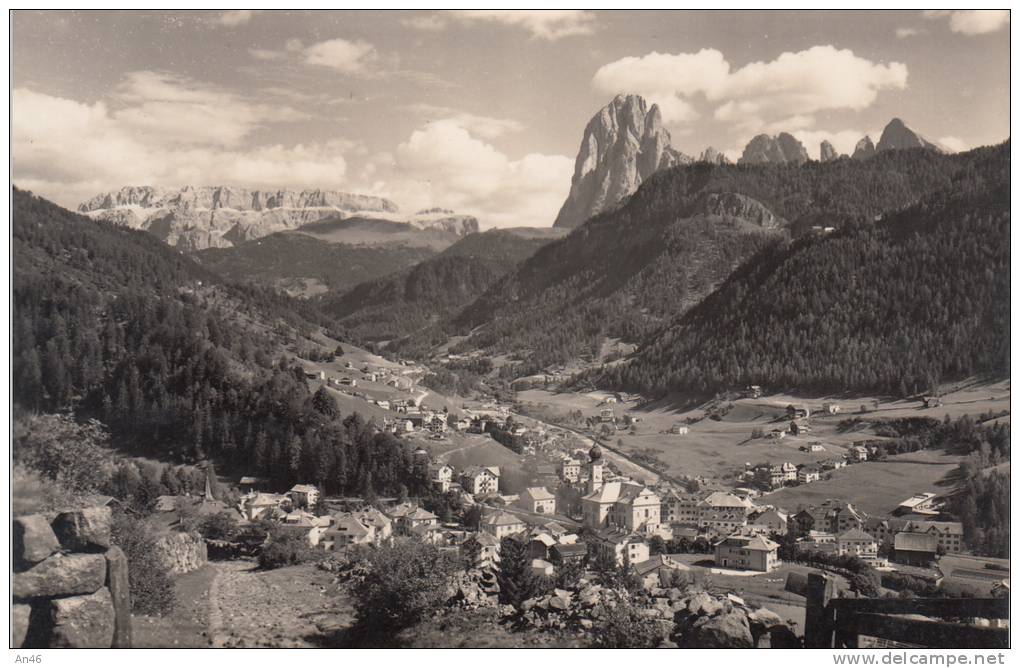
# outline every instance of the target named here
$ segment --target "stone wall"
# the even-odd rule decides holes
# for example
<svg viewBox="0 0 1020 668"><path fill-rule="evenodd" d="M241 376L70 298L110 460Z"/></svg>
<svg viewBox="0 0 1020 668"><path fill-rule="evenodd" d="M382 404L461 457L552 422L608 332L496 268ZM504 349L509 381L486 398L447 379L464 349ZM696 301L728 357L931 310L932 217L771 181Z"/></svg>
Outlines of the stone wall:
<svg viewBox="0 0 1020 668"><path fill-rule="evenodd" d="M13 520L14 572L12 584L11 648L103 648L131 646L131 622L127 559L121 549L112 544L110 508L94 507L47 516L39 514L19 517Z"/></svg>
<svg viewBox="0 0 1020 668"><path fill-rule="evenodd" d="M206 543L202 536L195 532L184 533L180 532L166 533L156 541L156 549L159 557L170 572L176 574L186 573L197 569L207 563L208 556Z"/></svg>

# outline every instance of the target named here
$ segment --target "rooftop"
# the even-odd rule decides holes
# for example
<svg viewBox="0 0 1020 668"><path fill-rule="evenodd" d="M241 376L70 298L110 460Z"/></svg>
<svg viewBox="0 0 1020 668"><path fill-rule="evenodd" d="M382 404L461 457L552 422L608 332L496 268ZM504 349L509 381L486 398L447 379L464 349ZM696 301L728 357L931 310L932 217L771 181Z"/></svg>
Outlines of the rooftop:
<svg viewBox="0 0 1020 668"><path fill-rule="evenodd" d="M930 534L903 531L895 535L894 542L894 546L895 550L929 552L933 554L937 551L938 541L937 536Z"/></svg>

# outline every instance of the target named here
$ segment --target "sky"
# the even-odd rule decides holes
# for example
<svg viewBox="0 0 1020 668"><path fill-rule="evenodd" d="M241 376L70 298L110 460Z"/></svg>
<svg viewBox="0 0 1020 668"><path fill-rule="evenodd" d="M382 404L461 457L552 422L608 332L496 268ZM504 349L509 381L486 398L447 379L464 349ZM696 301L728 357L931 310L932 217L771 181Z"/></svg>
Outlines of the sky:
<svg viewBox="0 0 1020 668"><path fill-rule="evenodd" d="M129 185L219 185L280 189L324 188L390 197L406 214L435 205L478 216L482 227L550 226L567 194L584 125L618 93L636 93L659 105L674 148L695 156L710 145L736 158L754 134L792 132L816 158L823 138L847 154L865 133L876 141L890 118L899 117L920 134L955 151L1004 141L1009 135L1009 11L518 11L514 10L290 12L233 10L212 12L14 11L12 21L12 123L14 184L72 208L96 194Z"/></svg>

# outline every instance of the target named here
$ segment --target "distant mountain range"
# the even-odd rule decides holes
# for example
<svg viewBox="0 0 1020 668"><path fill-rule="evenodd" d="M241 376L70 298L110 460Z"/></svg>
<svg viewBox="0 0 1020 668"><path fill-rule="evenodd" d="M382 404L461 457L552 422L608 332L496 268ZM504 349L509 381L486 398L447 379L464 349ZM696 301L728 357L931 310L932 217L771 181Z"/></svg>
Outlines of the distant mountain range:
<svg viewBox="0 0 1020 668"><path fill-rule="evenodd" d="M596 214L611 210L636 191L639 186L653 174L659 171L696 162L727 165L728 159L712 147L705 149L696 160L671 146L671 136L663 126L659 108L637 95L619 95L591 118L584 130L569 193L554 222L555 227L575 228ZM799 140L786 131L774 136L760 134L751 139L738 162L742 164L781 164L800 165L809 161L808 152ZM864 159L884 150L918 148L942 151L940 147L911 130L897 117L886 126L876 149L868 136L862 139L853 155L854 159ZM820 144L820 162L841 158L829 141Z"/></svg>
<svg viewBox="0 0 1020 668"><path fill-rule="evenodd" d="M364 219L378 219L418 230L438 230L458 237L479 230L477 219L444 209L429 209L407 217L398 216L398 205L385 198L327 190L278 190L268 191L222 186L198 187L186 186L182 188L125 187L118 191L99 195L79 205L79 211L94 219L110 221L130 228L147 230L170 245L186 250L231 247L281 231L293 230L312 223L342 220L354 216Z"/></svg>
<svg viewBox="0 0 1020 668"><path fill-rule="evenodd" d="M644 181L637 191L616 208L593 217L562 240L548 244L489 289L454 319L454 330L465 338L454 347L459 353L479 348L493 353L517 355L536 368L584 356L594 356L604 336L644 345L657 330L706 298L742 264L759 254L773 252L778 242L820 230L862 227L950 188L956 179L972 178L971 159L968 154L947 155L934 151L884 150L868 160L809 161L795 168L781 165L713 165L697 163L659 171ZM940 280L933 274L924 281Z"/></svg>
<svg viewBox="0 0 1020 668"><path fill-rule="evenodd" d="M807 152L801 142L788 133L783 132L774 137L764 134L757 135L748 143L740 160L739 164L803 164L809 160ZM920 148L943 152L942 147L925 139L920 135L909 128L898 118L894 118L885 127L876 147L869 136L865 136L859 141L852 156L855 159L866 159L882 151ZM845 157L838 154L830 142L822 141L820 145L820 161L825 162Z"/></svg>
<svg viewBox="0 0 1020 668"><path fill-rule="evenodd" d="M94 198L80 207L89 217L145 230L190 254L203 269L231 280L259 283L308 298L304 305L357 340L420 358L436 351L482 351L519 360L521 374L581 358L596 359L607 337L638 346L635 355L596 381L656 393L749 380L727 366L732 362L689 347L717 335L733 337L738 355L751 355L760 375L773 364L795 365L794 353L757 343L747 334L766 303L785 313L792 302L772 299L780 284L791 281L790 294L799 294L802 282L817 283L828 290L837 277L795 273L798 261L816 268L825 264L797 249L830 249L818 237L890 246L902 240L894 230L918 229L918 220L943 220L930 228L960 232L959 226L945 220L972 205L984 212L1000 204L1002 178L1008 179L1008 146L949 155L895 118L885 127L877 144L864 136L849 158L822 141L819 160L810 160L804 147L792 134L759 135L749 142L736 166L710 147L694 159L673 148L657 107L636 96L618 96L585 126L570 192L552 228L479 231L477 219L435 208L402 217L392 201L331 191L257 191L228 188L129 188ZM906 366L885 362L917 385L920 377L995 368L995 361L958 352L950 368L907 356ZM830 387L841 382L860 387L888 389L890 378L854 377L816 369L813 356L804 371L782 376L790 382ZM851 247L855 272L882 277L892 270L884 253ZM982 243L1002 244L994 212L978 220ZM885 298L880 290L869 292L886 320L903 288L898 282ZM924 286L941 281L934 267L918 263L911 285ZM797 303L810 324L827 318L820 305L807 297ZM896 248L938 255L928 244L951 243L936 237ZM749 271L774 287L764 292L741 278ZM983 252L952 239L977 265ZM868 327L841 311L840 327ZM959 281L976 286L984 284L961 269ZM703 311L710 302L727 317L724 321ZM996 327L998 315L985 311L979 316ZM956 297L928 290L946 304ZM961 336L981 338L966 325ZM889 353L870 341L876 356ZM740 304L731 314L719 304ZM777 332L786 318L769 326Z"/></svg>

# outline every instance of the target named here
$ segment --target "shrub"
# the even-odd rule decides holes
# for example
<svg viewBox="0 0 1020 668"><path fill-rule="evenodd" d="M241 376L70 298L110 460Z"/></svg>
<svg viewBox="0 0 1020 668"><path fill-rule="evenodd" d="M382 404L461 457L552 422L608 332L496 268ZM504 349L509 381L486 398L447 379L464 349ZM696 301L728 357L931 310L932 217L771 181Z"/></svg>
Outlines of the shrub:
<svg viewBox="0 0 1020 668"><path fill-rule="evenodd" d="M108 445L109 435L104 426L96 420L89 420L79 425L70 414L20 415L14 426L14 445L12 452L15 462L38 472L43 476L57 482L71 493L84 494L99 492L106 479L105 465L109 462Z"/></svg>
<svg viewBox="0 0 1020 668"><path fill-rule="evenodd" d="M204 538L214 540L232 540L237 536L239 528L238 523L234 516L226 512L220 512L201 517L196 524L196 529Z"/></svg>
<svg viewBox="0 0 1020 668"><path fill-rule="evenodd" d="M317 551L309 544L304 531L277 525L270 532L267 542L263 545L258 558L259 568L270 569L299 564L313 560L325 553Z"/></svg>
<svg viewBox="0 0 1020 668"><path fill-rule="evenodd" d="M116 512L113 516L112 530L113 542L123 550L128 560L128 571L132 610L135 614L164 615L172 611L176 604L176 593L174 584L165 565L157 556L156 543L157 535L151 526L144 521L122 512Z"/></svg>
<svg viewBox="0 0 1020 668"><path fill-rule="evenodd" d="M433 545L402 540L392 546L368 552L364 559L370 573L353 588L359 626L374 633L398 630L419 622L441 607L448 597L448 589L461 565L458 559Z"/></svg>
<svg viewBox="0 0 1020 668"><path fill-rule="evenodd" d="M640 610L624 599L620 599L612 607L600 603L602 609L593 630L593 646L600 648L656 648L665 638L663 627L655 620L644 616Z"/></svg>

